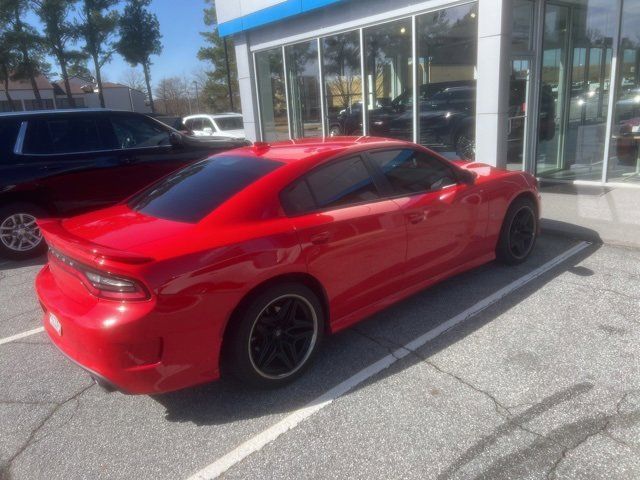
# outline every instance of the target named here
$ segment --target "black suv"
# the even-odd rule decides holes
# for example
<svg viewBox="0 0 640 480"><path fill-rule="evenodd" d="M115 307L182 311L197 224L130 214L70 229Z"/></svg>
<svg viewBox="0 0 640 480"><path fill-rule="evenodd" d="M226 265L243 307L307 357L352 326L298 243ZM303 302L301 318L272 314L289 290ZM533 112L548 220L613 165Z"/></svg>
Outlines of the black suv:
<svg viewBox="0 0 640 480"><path fill-rule="evenodd" d="M237 140L189 137L141 113L100 110L67 110L0 114L0 255L11 258L26 258L40 253L45 246L34 219L39 217L72 215L119 202L161 177L187 164L220 152L249 144L243 140Z"/></svg>

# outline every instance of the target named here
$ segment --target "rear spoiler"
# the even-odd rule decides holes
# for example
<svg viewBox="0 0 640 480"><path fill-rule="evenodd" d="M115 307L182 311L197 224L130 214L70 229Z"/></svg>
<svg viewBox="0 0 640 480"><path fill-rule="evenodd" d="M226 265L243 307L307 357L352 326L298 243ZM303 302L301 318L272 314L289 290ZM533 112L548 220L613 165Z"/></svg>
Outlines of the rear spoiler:
<svg viewBox="0 0 640 480"><path fill-rule="evenodd" d="M48 245L55 248L70 254L77 253L89 260L99 262L103 260L129 264L141 264L150 262L155 259L131 252L114 249L100 245L74 235L65 229L62 225L62 221L58 219L38 219L37 223Z"/></svg>

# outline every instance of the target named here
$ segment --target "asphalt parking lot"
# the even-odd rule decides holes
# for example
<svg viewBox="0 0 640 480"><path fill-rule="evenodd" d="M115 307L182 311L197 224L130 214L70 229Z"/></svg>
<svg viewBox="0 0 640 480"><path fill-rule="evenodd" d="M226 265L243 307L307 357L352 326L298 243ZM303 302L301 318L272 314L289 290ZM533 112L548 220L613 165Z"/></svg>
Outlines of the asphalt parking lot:
<svg viewBox="0 0 640 480"><path fill-rule="evenodd" d="M491 264L445 282L419 294L326 341L314 365L301 380L282 390L255 392L227 380L157 397L105 393L49 343L44 333L38 332L41 313L31 285L41 264L0 263L0 479L169 479L210 478L221 472L223 478L430 478L437 479L640 478L640 250L584 244L577 240L543 235L531 260L516 268Z"/></svg>

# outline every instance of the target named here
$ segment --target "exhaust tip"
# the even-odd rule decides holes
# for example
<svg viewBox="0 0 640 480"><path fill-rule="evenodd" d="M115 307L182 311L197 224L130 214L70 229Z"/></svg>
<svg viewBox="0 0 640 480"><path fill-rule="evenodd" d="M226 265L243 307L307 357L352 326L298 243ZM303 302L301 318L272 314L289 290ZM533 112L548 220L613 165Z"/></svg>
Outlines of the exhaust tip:
<svg viewBox="0 0 640 480"><path fill-rule="evenodd" d="M104 391L108 393L112 393L112 392L116 391L116 388L110 383L104 379L97 376L98 375L91 374L90 376L96 385L97 385Z"/></svg>

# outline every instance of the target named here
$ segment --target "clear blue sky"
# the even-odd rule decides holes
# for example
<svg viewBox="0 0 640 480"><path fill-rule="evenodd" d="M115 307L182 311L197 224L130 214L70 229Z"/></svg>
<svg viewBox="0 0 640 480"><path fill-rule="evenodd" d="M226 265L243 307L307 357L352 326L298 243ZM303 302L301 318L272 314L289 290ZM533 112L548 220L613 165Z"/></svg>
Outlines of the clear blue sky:
<svg viewBox="0 0 640 480"><path fill-rule="evenodd" d="M203 39L199 32L205 31L204 17L203 10L205 6L204 0L153 0L150 7L151 11L157 15L162 35L163 51L161 55L152 57L152 80L155 85L163 77L180 76L178 77L189 76L206 64L197 59L197 51L203 44ZM124 72L131 68L119 55L115 54L112 62L104 66L102 70L104 77L113 82L119 82ZM35 26L39 27L39 23L34 15L30 14L27 20ZM58 72L59 68L52 59L52 72ZM93 69L90 61L89 67Z"/></svg>

